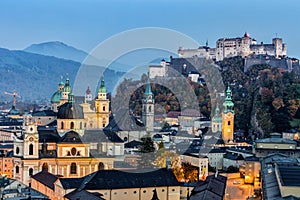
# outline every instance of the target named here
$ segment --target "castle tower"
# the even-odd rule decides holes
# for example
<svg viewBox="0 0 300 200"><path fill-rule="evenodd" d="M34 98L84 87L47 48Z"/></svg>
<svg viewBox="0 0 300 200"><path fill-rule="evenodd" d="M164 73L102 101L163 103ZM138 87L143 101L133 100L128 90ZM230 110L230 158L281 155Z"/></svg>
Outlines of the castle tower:
<svg viewBox="0 0 300 200"><path fill-rule="evenodd" d="M274 38L273 37L272 42L275 48L275 57L278 58L281 56L283 56L283 49L282 38Z"/></svg>
<svg viewBox="0 0 300 200"><path fill-rule="evenodd" d="M214 133L221 132L222 130L222 118L220 114L220 110L218 104L217 105L215 110L215 114L212 119L212 132Z"/></svg>
<svg viewBox="0 0 300 200"><path fill-rule="evenodd" d="M100 88L98 90L98 94L96 99L95 100L95 104L97 123L97 128L103 128L107 126L109 122L109 100L107 99L106 92L107 92L106 89L104 79L102 76Z"/></svg>
<svg viewBox="0 0 300 200"><path fill-rule="evenodd" d="M226 96L224 104L223 102L224 110L222 114L222 138L226 144L227 143L230 141L233 141L234 125L234 109L233 111L234 104L232 101L231 94L231 90L229 86L228 87L226 91Z"/></svg>
<svg viewBox="0 0 300 200"><path fill-rule="evenodd" d="M142 114L142 119L146 127L146 131L153 131L154 129L154 101L153 94L151 90L151 87L149 77L149 73L148 76L146 85L146 89L143 97Z"/></svg>

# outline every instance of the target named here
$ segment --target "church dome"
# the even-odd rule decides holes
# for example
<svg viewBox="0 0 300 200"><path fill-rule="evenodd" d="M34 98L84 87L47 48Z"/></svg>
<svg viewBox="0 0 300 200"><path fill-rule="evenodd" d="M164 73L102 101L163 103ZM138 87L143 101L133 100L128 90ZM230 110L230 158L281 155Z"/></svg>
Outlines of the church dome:
<svg viewBox="0 0 300 200"><path fill-rule="evenodd" d="M76 104L73 102L67 102L59 107L57 115L58 120L59 119L84 119L83 109L80 105Z"/></svg>
<svg viewBox="0 0 300 200"><path fill-rule="evenodd" d="M104 81L104 79L102 76L100 88L98 89L98 93L106 93L106 89Z"/></svg>
<svg viewBox="0 0 300 200"><path fill-rule="evenodd" d="M61 92L57 91L52 95L51 99L51 103L59 103L61 98Z"/></svg>

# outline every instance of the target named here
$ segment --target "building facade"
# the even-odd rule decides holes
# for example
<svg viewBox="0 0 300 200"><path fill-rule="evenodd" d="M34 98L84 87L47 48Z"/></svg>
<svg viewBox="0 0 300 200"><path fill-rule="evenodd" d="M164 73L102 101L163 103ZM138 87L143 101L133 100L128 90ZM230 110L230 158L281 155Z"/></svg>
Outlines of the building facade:
<svg viewBox="0 0 300 200"><path fill-rule="evenodd" d="M225 58L239 56L245 57L251 54L261 55L265 54L275 56L275 58L279 58L286 57L287 45L283 43L282 38L273 38L271 44L262 44L264 43L257 44L256 40L250 37L249 33L244 33L243 37L229 38L221 38L216 41L216 47L211 49L208 45L199 47L198 49L183 49L181 46L178 51L178 56L181 58L188 58L196 56L201 57L208 59L212 59L216 61L221 61Z"/></svg>

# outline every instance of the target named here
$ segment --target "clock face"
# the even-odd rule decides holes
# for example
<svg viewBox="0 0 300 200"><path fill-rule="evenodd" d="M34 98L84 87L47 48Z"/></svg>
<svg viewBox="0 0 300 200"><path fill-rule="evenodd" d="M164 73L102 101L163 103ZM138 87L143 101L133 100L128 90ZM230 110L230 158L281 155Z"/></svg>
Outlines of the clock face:
<svg viewBox="0 0 300 200"><path fill-rule="evenodd" d="M151 99L152 99L152 95L149 95L148 98Z"/></svg>
<svg viewBox="0 0 300 200"><path fill-rule="evenodd" d="M34 140L33 137L30 137L29 140L31 142Z"/></svg>

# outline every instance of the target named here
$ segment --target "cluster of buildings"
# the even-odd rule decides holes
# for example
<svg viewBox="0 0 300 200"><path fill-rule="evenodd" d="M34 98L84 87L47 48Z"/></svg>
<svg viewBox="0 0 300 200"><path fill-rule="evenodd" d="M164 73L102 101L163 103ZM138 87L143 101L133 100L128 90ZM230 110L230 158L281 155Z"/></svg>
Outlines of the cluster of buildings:
<svg viewBox="0 0 300 200"><path fill-rule="evenodd" d="M246 33L243 38L225 39L218 39L216 48L202 47L196 50L187 50L179 49L179 58L171 58L170 63L162 60L160 66L149 66L149 73L142 102L142 113L140 120L131 114L132 121L122 123L132 126L139 126L137 130L131 130L120 129L110 109L110 105L103 77L95 98L88 87L83 97L74 97L69 78L59 83L57 91L51 96L51 110L42 110L25 114L20 116L14 105L8 115L0 119L0 173L7 178L0 177L0 182L2 198L10 198L21 199L23 190L32 198L41 199L158 199L174 200L184 199L188 196L192 199L223 199L225 195L227 178L220 175L217 171L239 171L243 180L243 184L253 185L253 192L258 196L264 195L264 199L296 198L300 197L297 191L300 187L298 179L300 150L298 132L290 132L281 134L273 133L270 138L258 139L250 144L245 140L238 140L238 134L234 130L234 104L232 100L230 86L226 89L221 109L218 104L211 119L205 118L198 110L186 109L181 112L169 112L164 121L170 125L169 129L163 130L157 126L155 118L155 97L152 91L150 80L157 77L164 77L177 76L177 73L191 78L193 82L205 83L204 77L199 74L193 72L194 57L204 57L219 61L227 57L240 56L246 57L255 54L267 54L279 59L286 57L286 46L280 38L274 38L272 44L259 44ZM187 162L198 168L198 184L180 182L173 173L168 158L165 168L150 169L137 169L141 155L139 149L141 138L149 134L157 147L159 143L163 143L165 149L179 154L179 163ZM209 169L217 170L215 175L209 175ZM291 177L297 177L295 182Z"/></svg>
<svg viewBox="0 0 300 200"><path fill-rule="evenodd" d="M218 64L218 62L222 61L226 58L232 58L230 57L240 56L245 59L244 66L245 73L252 65L259 64L267 64L274 68L281 68L288 71L294 71L300 73L299 60L294 58L289 58L287 55L287 46L282 39L277 37L272 39L272 43L268 44L260 43L258 44L256 40L250 37L249 33L245 33L242 37L230 38L221 38L216 41L216 47L209 47L207 42L205 46L194 49L185 49L181 46L178 50L178 58L170 57L170 61L162 60L159 65L153 65L149 66L150 78L161 77L170 77L183 75L190 78L192 82L205 83L205 78L199 73L199 69L194 66L199 65L202 59Z"/></svg>

